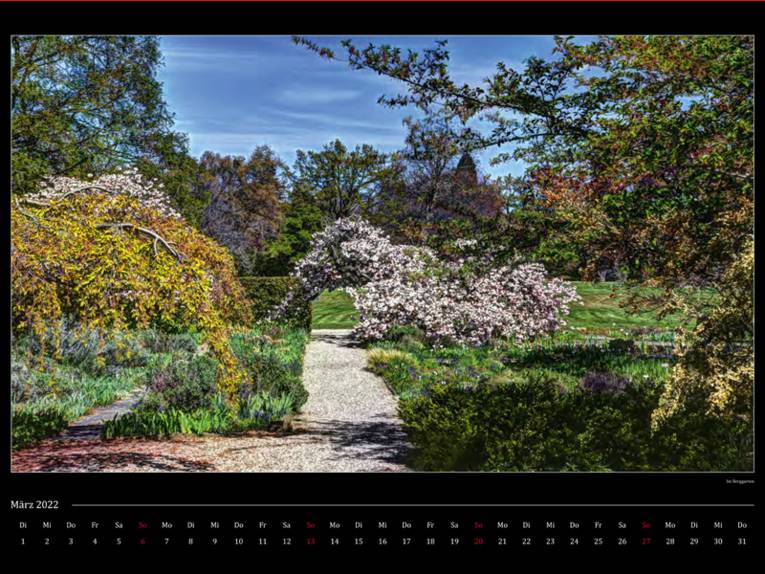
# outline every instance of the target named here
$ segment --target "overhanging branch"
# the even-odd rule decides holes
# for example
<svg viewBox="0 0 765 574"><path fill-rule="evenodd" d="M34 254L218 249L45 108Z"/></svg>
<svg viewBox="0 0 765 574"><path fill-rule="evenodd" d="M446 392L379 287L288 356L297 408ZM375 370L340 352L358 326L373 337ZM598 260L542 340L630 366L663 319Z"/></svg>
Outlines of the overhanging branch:
<svg viewBox="0 0 765 574"><path fill-rule="evenodd" d="M145 235L153 239L153 249L156 256L158 254L157 245L161 245L174 257L180 262L182 262L184 255L172 247L173 243L166 240L156 232L150 229L138 226L134 224L125 222L110 222L97 225L96 229L128 229Z"/></svg>

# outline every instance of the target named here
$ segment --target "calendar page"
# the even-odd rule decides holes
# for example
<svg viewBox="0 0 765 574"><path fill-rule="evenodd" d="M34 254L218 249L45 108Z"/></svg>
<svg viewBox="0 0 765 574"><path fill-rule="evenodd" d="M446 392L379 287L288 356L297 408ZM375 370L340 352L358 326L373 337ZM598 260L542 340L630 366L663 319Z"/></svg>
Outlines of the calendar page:
<svg viewBox="0 0 765 574"><path fill-rule="evenodd" d="M514 557L520 554L730 555L755 548L754 162L756 41L763 16L760 3L674 2L31 2L0 3L9 49L9 190L6 201L8 430L8 539L14 558L56 552L167 553L248 551L282 556L402 553Z"/></svg>

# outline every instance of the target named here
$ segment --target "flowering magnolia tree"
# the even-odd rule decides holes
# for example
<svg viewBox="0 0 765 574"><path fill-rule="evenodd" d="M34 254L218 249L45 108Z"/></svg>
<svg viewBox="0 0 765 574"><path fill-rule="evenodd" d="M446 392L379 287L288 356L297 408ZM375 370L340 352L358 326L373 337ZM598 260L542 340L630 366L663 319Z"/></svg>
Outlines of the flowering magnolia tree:
<svg viewBox="0 0 765 574"><path fill-rule="evenodd" d="M549 277L541 264L526 264L513 268L506 266L492 268L483 257L458 257L451 261L440 260L429 248L394 245L379 230L360 220L342 219L315 237L311 252L297 266L293 274L302 281L304 297L313 298L325 289L343 288L351 294L361 317L355 333L365 339L381 339L395 326L417 326L435 344L452 343L481 345L496 337L508 337L521 341L555 331L564 324L562 317L568 313L569 304L579 299L571 283Z"/></svg>
<svg viewBox="0 0 765 574"><path fill-rule="evenodd" d="M325 289L352 288L387 279L402 277L411 273L423 273L429 265L436 262L436 257L430 249L392 244L382 231L359 219L346 218L337 220L334 224L314 236L310 252L296 266L292 274L300 279L303 286L303 295L311 301Z"/></svg>

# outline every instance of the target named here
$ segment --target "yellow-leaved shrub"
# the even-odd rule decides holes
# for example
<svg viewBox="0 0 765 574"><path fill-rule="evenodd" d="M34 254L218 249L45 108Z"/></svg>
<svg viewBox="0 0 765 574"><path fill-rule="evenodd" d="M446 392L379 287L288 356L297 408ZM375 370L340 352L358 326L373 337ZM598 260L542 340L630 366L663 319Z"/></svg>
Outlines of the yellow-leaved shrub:
<svg viewBox="0 0 765 574"><path fill-rule="evenodd" d="M682 407L690 396L699 395L704 396L709 414L720 417L751 422L753 413L754 365L753 341L754 321L753 312L754 248L751 239L728 269L719 285L719 301L700 317L693 332L686 335L681 341L678 360L658 408L653 414L653 422L656 427Z"/></svg>
<svg viewBox="0 0 765 574"><path fill-rule="evenodd" d="M40 335L67 316L88 326L119 329L145 328L152 327L168 331L196 331L203 334L210 348L222 364L221 388L232 393L243 376L228 346L226 333L229 325L250 323L252 317L249 303L237 278L234 261L228 251L178 217L169 216L129 195L89 191L37 203L15 202L11 211L12 239L11 266L13 332Z"/></svg>

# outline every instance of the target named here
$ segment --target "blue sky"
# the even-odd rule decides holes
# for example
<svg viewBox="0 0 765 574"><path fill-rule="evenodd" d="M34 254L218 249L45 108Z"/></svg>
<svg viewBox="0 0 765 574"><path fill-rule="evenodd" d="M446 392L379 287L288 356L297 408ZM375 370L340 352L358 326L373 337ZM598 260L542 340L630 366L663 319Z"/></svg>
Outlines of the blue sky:
<svg viewBox="0 0 765 574"><path fill-rule="evenodd" d="M391 109L376 103L381 94L391 95L401 91L400 84L371 72L350 70L344 63L327 61L301 47L295 46L289 36L165 36L160 40L165 63L159 74L170 109L175 113L176 128L189 135L192 155L198 156L207 149L223 154L248 155L257 145L268 144L285 160L292 164L297 149L317 149L337 137L350 146L367 143L387 152L402 149L405 135L402 119L417 115L417 109ZM553 45L552 37L532 36L349 36L359 45L387 43L403 48L418 50L432 46L437 39L448 40L451 73L456 82L474 84L492 74L498 60L517 70L530 55L548 56ZM489 165L490 154L478 157L481 167L493 175L520 174L523 166L512 163L494 167ZM319 44L336 47L342 37L310 37Z"/></svg>

